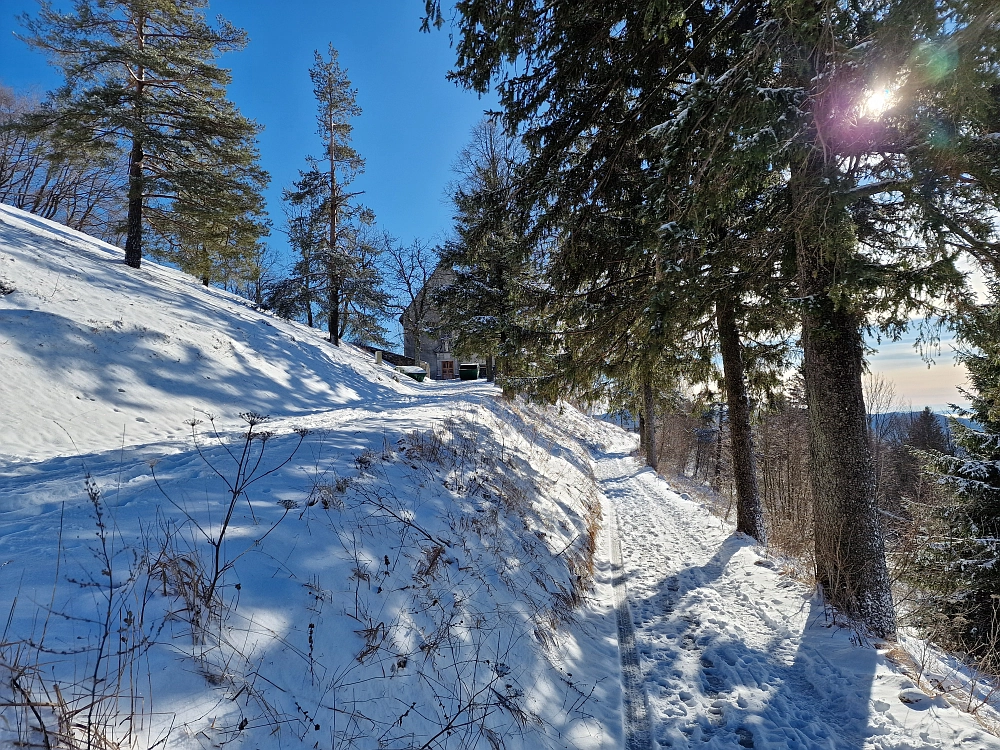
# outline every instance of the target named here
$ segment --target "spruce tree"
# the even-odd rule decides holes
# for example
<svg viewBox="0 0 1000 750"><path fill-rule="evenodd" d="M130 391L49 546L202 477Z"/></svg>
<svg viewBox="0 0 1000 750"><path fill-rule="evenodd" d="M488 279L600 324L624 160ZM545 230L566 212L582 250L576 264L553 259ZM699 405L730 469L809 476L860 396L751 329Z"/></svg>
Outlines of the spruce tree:
<svg viewBox="0 0 1000 750"><path fill-rule="evenodd" d="M446 243L441 250L440 263L448 271L447 282L436 289L432 297L442 314L442 324L458 333L455 349L462 356L482 355L488 359L488 379L499 377L501 382L525 374L523 359L518 356L521 351L531 250L519 225L516 195L524 154L518 142L506 135L495 121L485 120L474 126L471 142L462 150L455 168L459 178L453 186L452 198L455 210L455 239Z"/></svg>
<svg viewBox="0 0 1000 750"><path fill-rule="evenodd" d="M755 10L742 20L734 11L707 45L724 50L727 66L697 66L673 117L664 124L665 158L660 179L670 181L677 153L698 164L707 178L694 200L711 205L717 188L711 178L726 172L731 184L751 186L780 174L784 217L770 229L791 240L795 267L793 298L799 301L809 422L817 575L831 601L878 635L892 636L895 622L879 515L862 390L863 330L874 326L896 336L916 308L932 314L961 297L964 282L953 263L958 250L987 251L991 245L989 211L994 149L984 139L995 111L990 92L997 72L986 61L996 59L995 41L982 33L983 7L926 8L894 1L863 7L791 1ZM958 64L931 65L932 57L941 62L947 48ZM899 89L883 101L873 93L894 86ZM958 24L950 29L944 19L951 11ZM958 163L967 176L956 180ZM971 106L960 106L957 91Z"/></svg>
<svg viewBox="0 0 1000 750"><path fill-rule="evenodd" d="M58 12L48 0L43 0L37 18L22 17L27 43L46 53L63 72L65 83L51 95L34 121L37 128L48 129L59 139L61 150L67 154L82 146L106 145L107 149L124 149L129 155L125 262L134 268L140 265L143 252L144 208L164 212L179 195L207 201L226 192L244 190L243 168L255 169L253 143L259 127L242 116L225 96L230 74L216 63L218 55L243 48L247 35L222 19L214 27L206 22L203 12L209 0L174 0L170 2L147 2L143 0L75 0L69 13Z"/></svg>
<svg viewBox="0 0 1000 750"><path fill-rule="evenodd" d="M947 9L888 2L872 8L792 1L761 11L750 33L742 35L744 52L720 75L696 75L671 124L678 131L667 149L690 150L692 141L708 149L714 124L736 134L731 148L714 149L710 158L749 183L777 172L786 175L786 218L778 228L793 239L809 414L817 573L830 599L878 635L892 636L895 622L874 484L862 388L864 327L876 325L891 333L901 328L914 308L933 312L938 301L955 302L963 282L953 263L957 249L988 241L991 229L980 221L989 202L990 158L983 159L982 140L990 119L990 67L982 61L997 58L993 41L981 36L975 7L956 8L959 26L946 28ZM921 58L946 43L960 63L950 70L931 71ZM896 101L880 112L871 92L877 86L899 86ZM952 96L958 90L976 105L963 109ZM952 122L956 137L942 138L940 122ZM684 141L696 121L706 135ZM970 179L955 179L955 163L961 163ZM908 68L912 71L904 82L895 77ZM959 201L965 210L949 211Z"/></svg>
<svg viewBox="0 0 1000 750"><path fill-rule="evenodd" d="M481 92L497 82L508 126L523 129L538 179L527 178L527 188L540 187L534 203L563 235L565 251L557 254L550 278L596 299L650 299L660 261L654 235L676 217L666 204L676 200L711 218L720 190L750 196L761 186L773 185L770 231L785 254L779 277L798 306L809 417L817 574L830 600L876 635L892 637L895 620L874 483L862 387L863 331L872 326L897 336L914 310L937 314L964 295L963 279L953 261L963 251L985 259L996 255L995 229L997 141L997 18L986 1L922 4L891 0L866 5L790 0L769 4L567 2L469 0L456 5L457 61L452 77ZM693 258L723 284L738 255L710 252ZM428 0L426 26L444 20L440 1ZM635 209L651 192L660 199L653 213ZM764 275L735 290L753 298ZM654 186L649 179L658 146L663 160ZM736 261L737 276L747 277L747 268Z"/></svg>
<svg viewBox="0 0 1000 750"><path fill-rule="evenodd" d="M453 78L482 92L496 79L507 126L522 133L531 155L519 185L520 200L534 220L533 232L546 249L545 314L558 331L560 356L552 361L549 390L587 387L616 372L645 393L656 369L667 367L678 377L677 365L684 359L687 379L707 377L709 358L693 332L716 328L713 297L699 294L700 304L692 304L691 287L679 289L681 265L674 246L664 251L659 229L668 221L647 211L646 198L661 147L650 127L668 116L675 102L678 79L673 61L687 49L687 28L665 29L654 42L648 31L661 12L670 13L661 2L625 3L614 0L545 4L525 0L502 6L480 1L459 5L458 59ZM750 482L740 482L740 506L757 509L740 516L759 520L740 529L764 540L758 498ZM745 478L754 476L752 445L741 439L736 457ZM734 394L743 382L742 360L733 361L734 347L726 348ZM747 437L750 433L748 409L733 409L730 424ZM644 433L654 431L655 415L647 412L654 399L642 398ZM718 12L691 7L702 24L716 23ZM441 18L441 4L428 2L428 24ZM654 446L655 438L646 434L643 445Z"/></svg>
<svg viewBox="0 0 1000 750"><path fill-rule="evenodd" d="M996 645L1000 637L1000 493L1000 293L1000 283L992 281L990 300L975 309L958 323L958 338L962 345L959 357L968 370L970 388L965 393L972 405L963 415L975 421L972 425L954 422L952 426L958 451L953 456L932 451L922 454L948 494L931 521L922 525L928 536L908 574L932 601L934 616L923 617L923 624L933 628L939 638L952 639L947 645L961 648L994 672L1000 667Z"/></svg>
<svg viewBox="0 0 1000 750"><path fill-rule="evenodd" d="M907 427L903 442L907 445L922 451L935 451L941 453L950 453L950 439L940 418L927 406L912 419Z"/></svg>

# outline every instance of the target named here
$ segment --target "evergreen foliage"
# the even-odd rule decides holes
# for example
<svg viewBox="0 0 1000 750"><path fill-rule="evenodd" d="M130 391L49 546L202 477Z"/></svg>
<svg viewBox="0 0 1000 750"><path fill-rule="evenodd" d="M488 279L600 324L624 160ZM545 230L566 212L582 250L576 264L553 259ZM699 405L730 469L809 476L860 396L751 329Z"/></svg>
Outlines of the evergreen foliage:
<svg viewBox="0 0 1000 750"><path fill-rule="evenodd" d="M264 245L261 239L270 233L270 221L266 216L266 205L262 192L268 181L267 175L257 168L233 169L224 166L221 171L228 174L229 189L214 195L211 201L204 201L204 195L192 195L188 187L182 188L172 202L170 211L151 212L147 219L155 236L150 254L172 263L182 270L199 278L205 286L214 283L227 287L256 282L260 276L259 259L263 252ZM256 162L257 157L255 148L251 161Z"/></svg>
<svg viewBox="0 0 1000 750"><path fill-rule="evenodd" d="M508 130L519 130L530 153L517 196L523 213L531 217L531 232L544 249L545 273L542 311L555 357L538 358L548 376L533 384L552 398L575 391L592 392L608 377L624 379L644 393L655 378L671 383L712 379L710 343L717 324L714 307L718 290L724 288L726 301L738 296L730 273L714 284L705 284L698 258L712 242L712 238L681 242L696 237L691 231L672 233L669 243L660 239L667 220L649 213L645 200L661 147L651 127L669 116L677 100L675 58L685 52L687 30L673 27L654 40L649 32L663 4L594 0L583 3L516 2L502 7L483 2L460 4L458 62L452 77L481 92L496 78ZM743 363L754 358L733 358L732 346L727 351L733 390L739 392L745 377ZM733 410L732 425L749 437L749 408ZM647 411L656 399L643 397L643 427L650 433L655 421ZM741 503L757 503L751 488L741 485ZM745 257L747 248L731 240L730 257ZM440 18L440 6L428 2L428 23ZM739 454L742 465L752 463L752 449ZM712 17L694 8L693 14L707 24ZM642 442L651 449L656 437L650 434ZM747 465L741 475L753 477L754 470ZM743 311L743 305L727 305L727 309ZM753 533L763 540L762 526Z"/></svg>
<svg viewBox="0 0 1000 750"><path fill-rule="evenodd" d="M951 440L941 420L929 407L926 407L913 418L908 426L903 440L904 444L921 451L935 451L941 453L951 453Z"/></svg>
<svg viewBox="0 0 1000 750"><path fill-rule="evenodd" d="M984 260L997 255L995 228L998 100L997 18L986 1L915 3L893 0L861 5L789 0L765 5L594 0L566 2L468 0L455 5L457 62L452 77L479 92L496 82L508 129L520 131L531 155L522 190L536 229L546 237L547 282L554 295L570 301L555 317L603 344L604 356L575 357L590 348L570 346L570 361L589 361L590 372L634 356L653 363L657 351L689 353L686 332L710 327L712 306L743 318L715 315L721 333L748 329L766 339L789 331L789 300L795 300L803 347L805 392L808 405L817 574L831 602L876 635L892 637L895 621L875 487L862 387L864 330L875 327L897 336L914 310L934 315L956 308L966 291L954 261L964 251ZM425 28L444 22L442 3L427 0ZM680 322L676 329L657 328L658 321Z"/></svg>
<svg viewBox="0 0 1000 750"><path fill-rule="evenodd" d="M60 154L80 149L100 149L112 153L126 150L129 159L125 263L138 268L142 258L144 225L165 227L171 224L168 214L175 206L188 216L209 212L214 204L237 203L267 178L257 165L255 139L260 127L243 117L225 96L230 75L215 62L221 53L242 49L247 35L221 18L213 28L202 15L208 0L174 0L170 2L141 2L137 0L74 0L71 12L58 12L48 0L43 0L38 16L20 19L27 30L25 41L47 54L63 73L65 83L52 94L32 121L35 128L53 133ZM189 221L183 238L168 232L180 246L218 245L219 227L205 227L206 237L197 237L198 224ZM255 241L240 245L252 250ZM251 218L251 226L262 226Z"/></svg>
<svg viewBox="0 0 1000 750"><path fill-rule="evenodd" d="M441 315L441 327L458 332L454 350L461 356L481 355L496 361L495 371L487 374L504 382L527 375L527 364L522 356L526 323L526 299L533 274L531 247L519 223L520 209L517 203L518 186L525 155L517 141L505 135L495 121L483 120L473 130L471 142L462 150L455 168L459 176L452 195L455 212L455 239L446 243L441 250L440 263L447 271L444 283L434 290L432 298Z"/></svg>
<svg viewBox="0 0 1000 750"><path fill-rule="evenodd" d="M742 39L729 35L732 65L696 72L675 115L663 126L664 158L660 180L670 181L675 164L699 164L702 182L694 198L710 216L716 208L716 178L728 174L729 184L752 186L775 174L788 175L776 197L785 208L783 221L768 228L793 242L796 298L803 301L801 316L806 392L809 408L818 575L832 601L882 636L894 629L890 593L877 511L861 389L863 327L875 324L895 334L914 308L934 312L939 303L954 307L964 286L953 262L959 249L980 250L991 238L979 218L990 200L989 164L980 147L989 128L990 69L973 61L997 56L966 15L957 29L944 28L948 9L889 2L870 7L787 2L729 22L747 27ZM914 49L938 49L945 36L966 68L962 77L953 69L934 77L921 68ZM898 88L890 108L880 113L869 107L875 87ZM934 131L943 120L954 124L963 135L935 142ZM984 108L959 109L950 94L956 86ZM958 162L974 180L955 179L953 169ZM963 6L959 14L984 10ZM962 202L966 211L950 210Z"/></svg>
<svg viewBox="0 0 1000 750"><path fill-rule="evenodd" d="M925 454L947 492L947 498L924 529L928 541L919 554L913 576L931 596L934 616L925 616L923 623L950 646L957 646L994 671L1000 670L1000 497L1000 338L1000 284L991 284L991 300L968 315L958 324L958 335L964 346L959 355L969 372L971 409L965 414L974 418L978 428L956 422L952 425L958 452L953 457L939 452Z"/></svg>
<svg viewBox="0 0 1000 750"><path fill-rule="evenodd" d="M324 159L307 157L307 166L291 189L285 189L289 239L299 254L290 280L276 288L284 297L271 300L275 306L286 311L304 313L310 327L315 322L326 324L330 341L337 346L344 336L349 336L361 343L385 344L385 330L381 323L389 299L382 289L382 278L377 259L390 242L373 230L374 216L370 209L353 200L359 193L347 192L347 188L364 168L364 159L351 147L352 121L361 111L345 70L340 67L337 50L330 44L326 58L317 50L309 72L317 105L317 130L325 151Z"/></svg>

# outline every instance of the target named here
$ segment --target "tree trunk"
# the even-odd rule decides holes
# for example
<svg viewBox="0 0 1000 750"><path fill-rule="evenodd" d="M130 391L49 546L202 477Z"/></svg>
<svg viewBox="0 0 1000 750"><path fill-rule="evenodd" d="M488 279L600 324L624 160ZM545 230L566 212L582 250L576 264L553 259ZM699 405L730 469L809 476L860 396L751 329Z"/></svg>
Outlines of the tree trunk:
<svg viewBox="0 0 1000 750"><path fill-rule="evenodd" d="M136 72L135 83L132 141L129 166L127 232L125 248L125 264L138 269L141 265L142 248L143 171L144 150L140 130L143 117L144 67L139 66ZM144 47L144 30L145 18L140 14L133 19L137 33L136 44L141 51Z"/></svg>
<svg viewBox="0 0 1000 750"><path fill-rule="evenodd" d="M486 378L487 382L495 382L496 374L495 355L488 355L486 358Z"/></svg>
<svg viewBox="0 0 1000 750"><path fill-rule="evenodd" d="M129 267L140 268L142 255L142 219L143 197L142 174L143 148L140 140L137 136L133 141L130 156L128 187L127 237L125 247L125 262Z"/></svg>
<svg viewBox="0 0 1000 750"><path fill-rule="evenodd" d="M329 341L339 347L340 340L339 336L340 328L340 293L339 282L334 275L328 279L329 290L327 303L329 307L328 312L328 323Z"/></svg>
<svg viewBox="0 0 1000 750"><path fill-rule="evenodd" d="M314 271L314 260L311 251L307 250L303 252L305 264L305 273L303 277L303 290L307 321L308 327L313 328L314 324L313 310L312 306L313 302L313 291L311 285L312 275Z"/></svg>
<svg viewBox="0 0 1000 750"><path fill-rule="evenodd" d="M838 253L851 253L851 248L837 246L838 237L850 237L838 220L831 199L820 197L828 189L822 181L822 170L809 163L799 178L806 188L797 204L807 206L811 215L802 217L796 243L799 295L803 299L802 334L805 388L808 411L817 577L830 603L862 623L877 637L890 638L895 636L896 622L885 555L883 530L875 495L874 472L862 386L863 348L860 316L831 299Z"/></svg>
<svg viewBox="0 0 1000 750"><path fill-rule="evenodd" d="M340 339L340 281L333 272L333 265L336 261L337 247L337 234L339 203L338 185L336 175L336 131L332 102L329 106L330 132L329 152L331 189L330 202L329 250L328 267L328 303L330 307L328 314L329 341L339 347Z"/></svg>
<svg viewBox="0 0 1000 750"><path fill-rule="evenodd" d="M643 379L642 385L643 405L643 436L647 465L656 471L658 467L658 458L656 449L655 428L655 404L652 378L647 374Z"/></svg>
<svg viewBox="0 0 1000 750"><path fill-rule="evenodd" d="M337 295L341 297L342 307L340 313L338 314L339 324L337 342L337 346L347 333L347 328L349 320L349 312L350 298L343 295Z"/></svg>
<svg viewBox="0 0 1000 750"><path fill-rule="evenodd" d="M766 533L763 510L759 492L751 423L751 407L745 380L745 371L734 300L724 296L716 304L717 322L727 397L728 414L734 479L737 501L737 531L749 535L762 544L766 544Z"/></svg>

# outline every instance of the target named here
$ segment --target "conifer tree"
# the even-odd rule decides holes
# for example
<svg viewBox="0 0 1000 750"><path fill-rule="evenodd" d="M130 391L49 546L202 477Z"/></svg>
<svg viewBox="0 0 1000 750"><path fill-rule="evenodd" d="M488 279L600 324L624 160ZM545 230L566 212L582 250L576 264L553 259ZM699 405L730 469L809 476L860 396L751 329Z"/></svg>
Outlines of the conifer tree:
<svg viewBox="0 0 1000 750"><path fill-rule="evenodd" d="M352 310L358 312L357 304L361 300L381 299L381 275L374 260L381 252L383 246L373 228L374 216L371 210L342 194L331 198L331 188L338 188L329 173L321 168L317 160L309 158L310 166L283 195L290 209L289 236L300 252L300 258L294 266L292 276L302 300L310 303L305 309L306 315L314 317L317 324L326 325L329 340L336 346L356 321L351 318ZM331 226L333 226L335 244L331 244ZM330 224L333 217L337 224Z"/></svg>
<svg viewBox="0 0 1000 750"><path fill-rule="evenodd" d="M291 189L285 191L285 199L293 206L309 206L311 212L308 223L314 227L324 227L324 244L310 252L309 289L323 294L322 307L327 324L329 340L337 346L350 321L341 318L352 305L346 296L348 287L371 273L366 254L374 245L366 245L362 237L363 228L373 225L374 217L371 211L353 200L359 193L346 190L364 167L364 159L351 147L352 119L362 113L345 70L340 67L338 51L330 44L325 58L319 51L314 51L314 63L309 72L317 105L317 132L323 144L324 157L308 159L309 167Z"/></svg>
<svg viewBox="0 0 1000 750"><path fill-rule="evenodd" d="M587 387L616 372L645 392L655 370L668 362L672 373L683 359L689 377L707 377L709 357L691 332L716 328L713 297L700 295L701 305L694 305L689 294L675 294L680 259L663 250L658 230L667 220L650 218L645 199L660 148L650 126L667 117L676 99L674 61L687 47L686 28L665 29L654 44L647 32L663 4L602 1L545 4L526 0L502 6L481 2L460 4L458 59L453 78L481 92L496 78L508 128L520 128L531 155L519 184L519 199L533 219L536 239L546 245L546 316L559 331L560 356L552 361L548 389ZM758 509L740 516L760 518L758 498L741 482L740 505ZM730 425L749 436L748 410L733 409ZM653 398L642 398L644 433L654 431ZM752 478L752 448L735 456L747 468L739 475ZM703 23L716 22L715 13L690 6ZM728 368L734 394L743 376L741 368ZM441 5L428 2L428 24L440 18ZM762 522L740 529L764 540ZM530 63L523 68L511 64L522 57ZM645 434L644 445L652 448L656 439ZM726 350L731 365L733 347Z"/></svg>
<svg viewBox="0 0 1000 750"><path fill-rule="evenodd" d="M992 280L990 299L962 319L957 328L961 347L959 357L968 370L970 386L964 394L971 402L971 408L963 413L974 420L974 427L956 421L951 425L959 451L953 456L932 450L923 454L948 493L944 503L936 512L928 541L918 552L915 568L906 572L932 599L941 622L934 624L938 634L955 639L953 644L980 660L993 672L1000 668L1000 657L996 648L1000 635L1000 499L1000 324L1000 283Z"/></svg>
<svg viewBox="0 0 1000 750"><path fill-rule="evenodd" d="M64 154L83 146L125 150L129 155L125 262L139 268L143 250L144 211L165 212L179 195L206 203L228 192L240 193L245 189L244 170L258 173L254 143L259 127L242 116L225 96L230 74L216 63L218 55L243 48L247 35L222 19L213 28L202 15L209 0L174 0L170 2L146 2L142 0L74 0L71 12L58 12L48 0L43 0L37 18L22 17L27 43L48 54L64 75L65 83L51 95L34 122L36 128L49 130L57 137Z"/></svg>
<svg viewBox="0 0 1000 750"><path fill-rule="evenodd" d="M270 234L270 224L262 191L268 182L267 174L253 166L257 159L254 147L250 163L239 167L223 166L219 171L225 178L223 182L210 181L193 194L189 185L183 185L170 203L169 210L156 210L146 213L152 236L150 254L175 264L178 268L199 278L205 286L215 282L227 288L257 281L260 270L257 261L262 252L263 245L261 238Z"/></svg>
<svg viewBox="0 0 1000 750"><path fill-rule="evenodd" d="M983 220L991 203L990 164L997 152L983 138L993 117L990 88L997 72L983 61L996 59L995 42L982 31L992 23L981 7L944 8L889 2L863 7L789 0L757 9L742 21L734 9L703 42L723 51L727 65L697 67L672 118L667 122L662 179L669 180L678 153L700 163L707 180L694 199L711 205L714 176L727 172L732 184L749 186L777 175L788 176L780 192L785 205L784 220L770 227L793 242L796 292L799 301L809 422L817 575L831 601L879 636L892 636L895 621L874 481L862 389L864 327L874 325L890 332L899 331L914 308L932 312L941 301L954 304L964 284L953 263L957 249L987 252L993 229ZM945 49L953 50L958 65L933 71L929 61ZM882 109L875 87L898 88ZM942 121L952 123L954 138L939 131ZM958 91L974 106L963 108L953 96ZM957 163L970 179L955 179ZM949 27L943 19L951 12L958 25Z"/></svg>
<svg viewBox="0 0 1000 750"><path fill-rule="evenodd" d="M935 451L941 453L950 453L950 440L940 418L927 406L913 418L907 428L903 442L907 445L922 451Z"/></svg>
<svg viewBox="0 0 1000 750"><path fill-rule="evenodd" d="M302 194L296 203L286 202L286 233L291 247L299 254L293 265L291 275L280 283L273 291L270 305L283 317L303 319L310 328L315 326L314 315L319 285L318 281L319 265L328 235L324 222L329 213L322 210L322 203L318 195Z"/></svg>
<svg viewBox="0 0 1000 750"><path fill-rule="evenodd" d="M744 197L773 184L770 231L777 247L787 250L779 277L798 304L809 415L817 574L830 600L878 636L893 636L895 619L874 484L862 388L863 330L871 325L897 335L914 309L935 313L957 303L964 283L953 262L959 252L996 257L997 143L997 18L985 1L924 4L890 0L865 5L789 0L770 4L515 0L505 4L470 0L455 5L459 37L454 79L483 92L496 80L508 127L523 127L537 178L525 182L544 191L535 202L566 236L552 276L594 297L650 299L650 278L675 259L669 256L642 264L643 252L656 254L657 244L645 238L676 218L663 202L678 199L711 218L720 189ZM707 252L694 259L721 285L736 265L737 276L747 276L736 254ZM657 161L648 133L658 135L663 161L654 187L646 165ZM443 20L441 2L428 0L425 27ZM661 197L654 213L634 210L651 191ZM754 295L764 275L735 291Z"/></svg>
<svg viewBox="0 0 1000 750"><path fill-rule="evenodd" d="M449 282L436 289L433 298L441 312L444 324L459 334L454 348L460 355L483 355L496 367L488 366L488 379L499 376L502 380L525 374L517 356L521 351L530 249L518 223L517 186L524 155L519 143L506 135L495 121L485 119L474 127L471 141L461 153L455 168L459 178L454 185L452 198L455 210L455 239L444 244L439 261L449 272Z"/></svg>

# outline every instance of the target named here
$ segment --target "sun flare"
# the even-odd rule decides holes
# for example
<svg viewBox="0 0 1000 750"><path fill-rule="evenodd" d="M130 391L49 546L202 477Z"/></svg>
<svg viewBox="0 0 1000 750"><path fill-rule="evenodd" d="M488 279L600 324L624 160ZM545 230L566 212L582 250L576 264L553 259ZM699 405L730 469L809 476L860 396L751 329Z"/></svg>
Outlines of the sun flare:
<svg viewBox="0 0 1000 750"><path fill-rule="evenodd" d="M879 117L889 108L892 103L892 99L888 88L882 88L870 92L867 96L862 107L862 111L864 116L875 119Z"/></svg>

